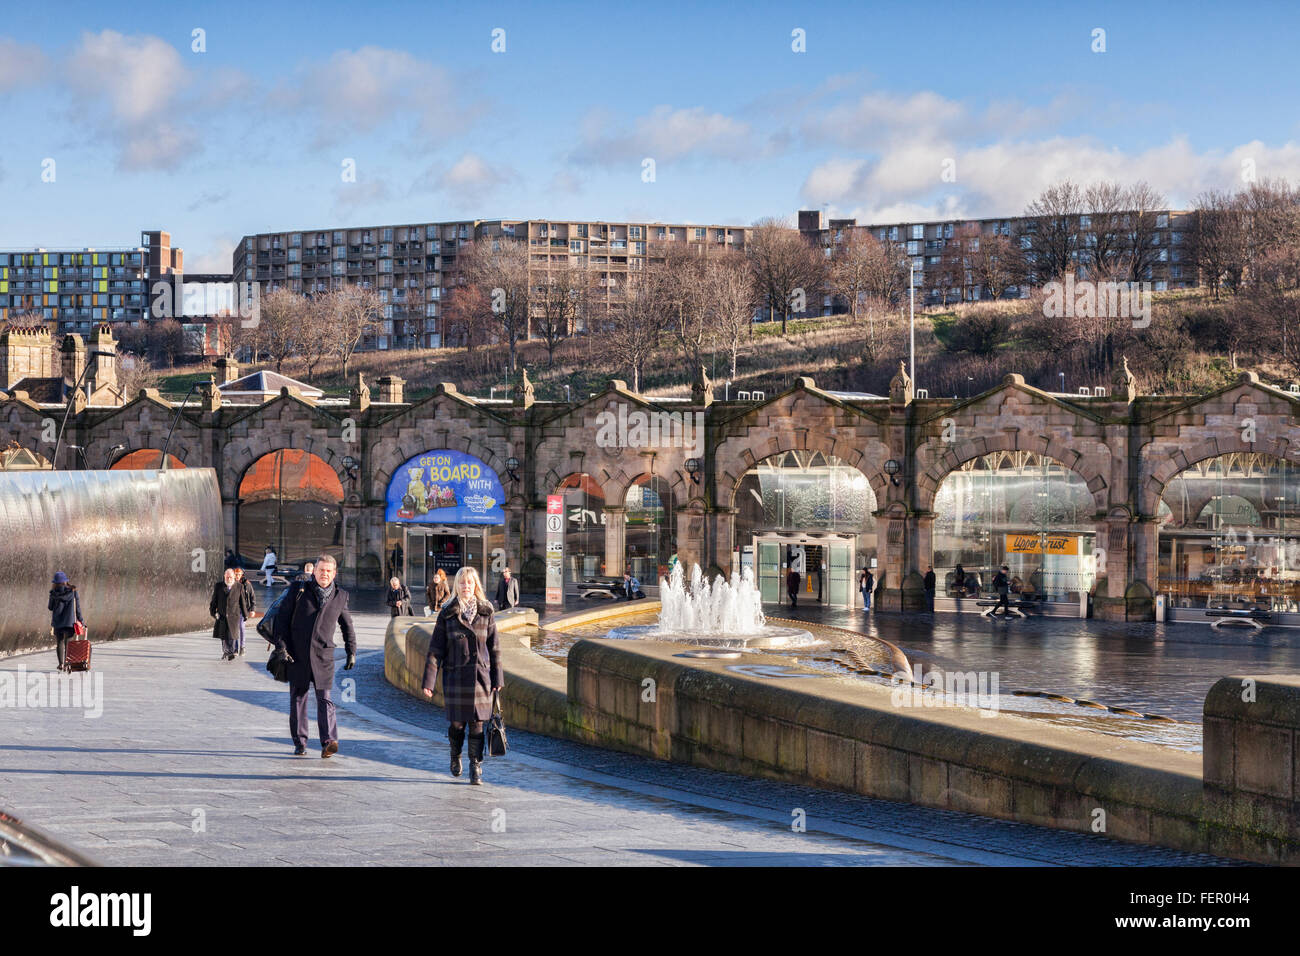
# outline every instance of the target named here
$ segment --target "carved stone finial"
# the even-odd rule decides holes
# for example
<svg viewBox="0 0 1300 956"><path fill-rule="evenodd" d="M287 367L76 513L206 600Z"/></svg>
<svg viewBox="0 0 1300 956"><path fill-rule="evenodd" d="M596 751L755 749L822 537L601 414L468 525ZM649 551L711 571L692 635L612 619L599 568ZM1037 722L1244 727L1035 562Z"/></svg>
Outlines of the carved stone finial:
<svg viewBox="0 0 1300 956"><path fill-rule="evenodd" d="M218 411L221 407L221 396L211 375L206 382L202 383L199 389L203 410L210 413Z"/></svg>
<svg viewBox="0 0 1300 956"><path fill-rule="evenodd" d="M524 408L529 408L535 402L535 388L528 376L526 369L521 367L519 378L512 388L512 398L515 405Z"/></svg>
<svg viewBox="0 0 1300 956"><path fill-rule="evenodd" d="M356 374L356 381L350 391L349 409L360 411L365 411L370 405L370 390L364 381L363 375L359 370Z"/></svg>
<svg viewBox="0 0 1300 956"><path fill-rule="evenodd" d="M692 399L695 404L707 406L712 404L714 400L713 391L713 384L705 368L701 365L699 377L692 384Z"/></svg>
<svg viewBox="0 0 1300 956"><path fill-rule="evenodd" d="M913 400L913 385L911 377L908 375L905 363L900 360L898 373L891 379L889 386L891 404L902 405L910 404Z"/></svg>
<svg viewBox="0 0 1300 956"><path fill-rule="evenodd" d="M1116 372L1114 382L1113 397L1131 404L1137 396L1137 385L1135 375L1131 372L1126 356L1122 356L1122 366Z"/></svg>

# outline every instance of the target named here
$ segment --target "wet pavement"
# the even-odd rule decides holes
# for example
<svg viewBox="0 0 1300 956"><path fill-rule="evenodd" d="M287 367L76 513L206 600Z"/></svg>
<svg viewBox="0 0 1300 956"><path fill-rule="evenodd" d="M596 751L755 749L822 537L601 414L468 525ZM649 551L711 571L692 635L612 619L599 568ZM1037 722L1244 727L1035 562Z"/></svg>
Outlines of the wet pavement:
<svg viewBox="0 0 1300 956"><path fill-rule="evenodd" d="M386 615L357 614L361 654L354 672L337 671L341 753L322 761L314 742L307 757L293 758L287 732L287 692L263 670L265 643L250 638L247 658L224 663L209 633L119 641L95 646L95 674L103 676L102 714L96 718L70 707L30 706L5 711L0 751L0 806L102 863L132 865L600 864L605 865L1216 865L1227 861L1074 833L731 775L622 754L511 730L511 754L485 763L486 787L473 787L447 774L446 724L439 709L396 690L384 680L382 647ZM0 669L31 680L54 666L52 650L0 661Z"/></svg>

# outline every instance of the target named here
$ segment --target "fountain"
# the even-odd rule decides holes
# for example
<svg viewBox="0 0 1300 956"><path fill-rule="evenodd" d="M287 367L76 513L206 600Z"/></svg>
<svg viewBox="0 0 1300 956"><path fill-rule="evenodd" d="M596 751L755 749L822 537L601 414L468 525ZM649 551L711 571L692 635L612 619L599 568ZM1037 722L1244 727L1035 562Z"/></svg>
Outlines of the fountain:
<svg viewBox="0 0 1300 956"><path fill-rule="evenodd" d="M751 569L733 572L729 581L719 577L711 582L706 579L698 565L692 565L689 588L679 562L672 569L669 578L660 580L660 612L657 624L612 628L607 636L611 638L637 639L679 643L705 644L713 647L756 648L799 646L823 643L806 630L768 625L762 610L761 594L755 584Z"/></svg>

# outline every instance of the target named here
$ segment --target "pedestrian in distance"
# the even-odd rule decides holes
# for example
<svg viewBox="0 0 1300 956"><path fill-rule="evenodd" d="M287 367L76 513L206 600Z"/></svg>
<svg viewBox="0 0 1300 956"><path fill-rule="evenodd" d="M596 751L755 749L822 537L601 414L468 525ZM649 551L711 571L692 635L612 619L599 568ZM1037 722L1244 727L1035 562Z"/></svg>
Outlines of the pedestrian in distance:
<svg viewBox="0 0 1300 956"><path fill-rule="evenodd" d="M871 609L871 602L875 581L874 576L869 569L863 568L860 580L860 587L863 599L864 613L869 613Z"/></svg>
<svg viewBox="0 0 1300 956"><path fill-rule="evenodd" d="M304 563L302 571L296 576L296 581L304 583L310 583L314 576L314 564L311 562Z"/></svg>
<svg viewBox="0 0 1300 956"><path fill-rule="evenodd" d="M960 596L964 596L966 581L965 571L959 562L955 567L953 575L953 583L952 585L954 593Z"/></svg>
<svg viewBox="0 0 1300 956"><path fill-rule="evenodd" d="M471 785L482 783L481 763L484 755L484 722L491 719L494 699L504 684L493 608L487 599L477 573L473 568L463 567L456 573L453 583L453 598L439 613L430 642L422 686L426 697L432 697L440 670L450 746L450 773L458 778L462 773L461 754L468 730Z"/></svg>
<svg viewBox="0 0 1300 956"><path fill-rule="evenodd" d="M630 569L625 569L623 576L623 591L626 600L630 601L644 596L641 592L641 586L639 581L632 573Z"/></svg>
<svg viewBox="0 0 1300 956"><path fill-rule="evenodd" d="M229 661L236 658L239 645L241 622L246 613L251 613L244 588L236 579L234 570L226 568L222 578L214 587L210 603L210 613L214 618L213 637L222 641L222 660Z"/></svg>
<svg viewBox="0 0 1300 956"><path fill-rule="evenodd" d="M409 611L410 607L411 595L409 590L396 576L389 579L389 585L386 602L390 608L390 617L395 618Z"/></svg>
<svg viewBox="0 0 1300 956"><path fill-rule="evenodd" d="M791 610L797 608L797 597L801 581L801 576L799 572L792 567L788 570L786 581Z"/></svg>
<svg viewBox="0 0 1300 956"><path fill-rule="evenodd" d="M993 579L992 585L999 597L999 602L995 609L1000 607L1005 617L1009 612L1009 586L1010 578L1008 566L1003 565Z"/></svg>
<svg viewBox="0 0 1300 956"><path fill-rule="evenodd" d="M451 597L451 589L445 571L441 568L437 568L432 579L426 586L426 598L433 615L437 614Z"/></svg>
<svg viewBox="0 0 1300 956"><path fill-rule="evenodd" d="M54 574L48 602L48 609L51 613L51 631L56 640L56 650L59 670L65 668L67 643L74 636L77 622L84 625L78 592L65 573L59 570Z"/></svg>
<svg viewBox="0 0 1300 956"><path fill-rule="evenodd" d="M232 549L227 548L225 552L224 563L223 568L236 568L240 567L240 563L239 559L235 554Z"/></svg>
<svg viewBox="0 0 1300 956"><path fill-rule="evenodd" d="M268 544L266 550L263 561L260 566L259 570L263 571L265 578L264 583L267 588L272 587L272 575L276 568L277 556L272 546Z"/></svg>
<svg viewBox="0 0 1300 956"><path fill-rule="evenodd" d="M502 576L498 583L495 602L497 610L502 610L517 607L520 601L519 581L512 576L510 567L503 568Z"/></svg>
<svg viewBox="0 0 1300 956"><path fill-rule="evenodd" d="M274 624L275 643L287 662L290 690L290 731L295 747L294 756L305 756L307 737L307 693L314 685L317 705L317 721L323 759L338 753L338 731L333 700L335 632L341 629L346 653L345 670L353 670L356 659L356 636L348 606L349 594L336 585L337 563L333 556L326 554L316 558L311 582L294 582L282 600Z"/></svg>
<svg viewBox="0 0 1300 956"><path fill-rule="evenodd" d="M256 602L254 589L249 579L245 576L243 568L236 564L233 568L236 580L243 589L247 605L245 616L241 617L239 631L238 655L244 655L246 630L245 621L254 618L256 611Z"/></svg>
<svg viewBox="0 0 1300 956"><path fill-rule="evenodd" d="M935 609L936 583L936 575L932 566L927 566L927 571L924 577L924 586L926 593L928 610L933 613Z"/></svg>

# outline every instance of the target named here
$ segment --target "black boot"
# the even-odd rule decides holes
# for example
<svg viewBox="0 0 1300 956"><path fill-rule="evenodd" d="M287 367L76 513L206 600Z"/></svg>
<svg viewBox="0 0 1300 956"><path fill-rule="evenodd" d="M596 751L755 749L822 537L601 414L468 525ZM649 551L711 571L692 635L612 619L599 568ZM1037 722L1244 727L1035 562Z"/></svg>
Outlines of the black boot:
<svg viewBox="0 0 1300 956"><path fill-rule="evenodd" d="M459 728L449 725L448 736L450 743L450 771L453 776L458 777L462 774L461 754L465 737L465 730L463 726Z"/></svg>
<svg viewBox="0 0 1300 956"><path fill-rule="evenodd" d="M484 753L485 738L483 733L469 735L470 779L470 784L481 785L482 781L481 763Z"/></svg>

